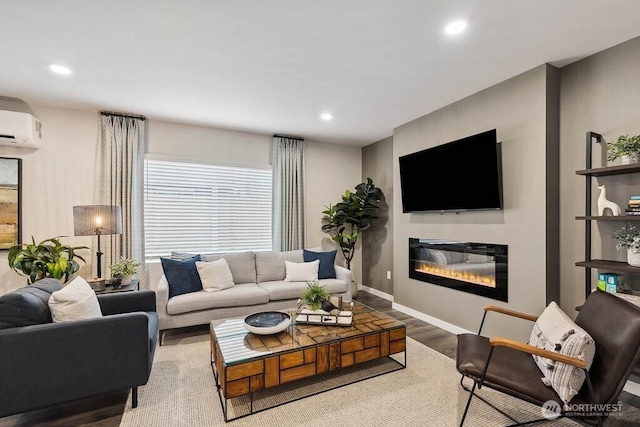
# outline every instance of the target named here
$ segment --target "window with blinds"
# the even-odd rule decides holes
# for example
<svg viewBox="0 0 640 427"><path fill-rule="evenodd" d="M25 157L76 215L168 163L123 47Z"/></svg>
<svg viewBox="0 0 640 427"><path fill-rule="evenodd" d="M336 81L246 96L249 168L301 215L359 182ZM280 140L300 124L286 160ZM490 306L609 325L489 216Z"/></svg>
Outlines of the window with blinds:
<svg viewBox="0 0 640 427"><path fill-rule="evenodd" d="M173 251L196 253L216 253L237 252L250 250L259 251L272 249L272 174L270 169L263 169L153 160L146 160L145 175L145 202L144 209L146 258L155 258L169 255Z"/></svg>

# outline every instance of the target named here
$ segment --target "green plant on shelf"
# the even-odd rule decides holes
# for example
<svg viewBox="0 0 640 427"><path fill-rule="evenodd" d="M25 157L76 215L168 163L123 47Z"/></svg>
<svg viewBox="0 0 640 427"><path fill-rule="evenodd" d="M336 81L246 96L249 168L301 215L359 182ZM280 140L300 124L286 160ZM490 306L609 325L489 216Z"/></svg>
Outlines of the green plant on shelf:
<svg viewBox="0 0 640 427"><path fill-rule="evenodd" d="M640 252L640 230L635 226L627 222L621 229L617 230L612 234L612 238L616 241L616 249L630 249L634 252Z"/></svg>
<svg viewBox="0 0 640 427"><path fill-rule="evenodd" d="M612 161L625 156L632 158L636 158L640 153L640 135L628 136L630 135L622 135L617 138L617 140L611 143L607 143L607 160Z"/></svg>

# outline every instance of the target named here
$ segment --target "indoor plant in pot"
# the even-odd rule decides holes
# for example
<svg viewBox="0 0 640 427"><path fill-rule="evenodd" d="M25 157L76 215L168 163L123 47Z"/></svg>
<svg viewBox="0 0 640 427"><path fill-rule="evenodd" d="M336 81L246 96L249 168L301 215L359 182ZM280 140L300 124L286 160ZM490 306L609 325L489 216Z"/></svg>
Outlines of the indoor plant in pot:
<svg viewBox="0 0 640 427"><path fill-rule="evenodd" d="M622 158L622 164L628 164L638 162L638 156L640 153L640 135L628 136L630 135L622 135L617 138L617 140L611 143L607 143L607 159L612 162L618 158Z"/></svg>
<svg viewBox="0 0 640 427"><path fill-rule="evenodd" d="M627 222L621 229L615 231L612 236L616 242L616 248L619 249L625 248L627 251L627 261L630 266L640 267L640 230L635 226Z"/></svg>
<svg viewBox="0 0 640 427"><path fill-rule="evenodd" d="M381 189L375 186L371 178L367 178L367 182L360 183L355 188L355 193L347 189L342 197L342 201L334 205L329 204L323 212L322 225L322 230L330 235L332 240L338 244L346 261L346 268L350 269L351 262L353 258L357 241L360 234L371 226L373 220L377 218L375 214L379 207L383 193Z"/></svg>
<svg viewBox="0 0 640 427"><path fill-rule="evenodd" d="M54 278L59 280L64 283L68 282L80 267L76 259L86 262L84 258L76 253L76 251L90 248L83 246L73 247L61 244L58 236L44 240L36 244L35 240L32 235L32 242L19 244L10 248L7 257L9 266L15 271L28 278L28 285L44 278Z"/></svg>
<svg viewBox="0 0 640 427"><path fill-rule="evenodd" d="M307 289L302 293L301 298L301 302L309 307L310 309L315 311L320 309L323 301L329 297L329 293L324 286L320 285L318 281L311 281L307 283Z"/></svg>
<svg viewBox="0 0 640 427"><path fill-rule="evenodd" d="M134 260L135 259L127 258L121 256L119 261L111 265L110 268L112 275L116 280L113 283L113 287L125 286L131 283L131 276L137 273L137 269L141 265Z"/></svg>

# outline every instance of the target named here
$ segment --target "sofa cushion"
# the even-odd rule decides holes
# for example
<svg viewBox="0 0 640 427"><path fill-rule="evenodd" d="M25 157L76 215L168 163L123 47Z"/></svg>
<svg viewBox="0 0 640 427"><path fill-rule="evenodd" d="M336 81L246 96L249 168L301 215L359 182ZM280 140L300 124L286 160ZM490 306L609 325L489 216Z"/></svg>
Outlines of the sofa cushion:
<svg viewBox="0 0 640 427"><path fill-rule="evenodd" d="M256 283L256 273L255 256L254 252L248 251L249 252L244 252L224 254L202 254L202 261L209 262L218 260L223 258L227 261L235 283Z"/></svg>
<svg viewBox="0 0 640 427"><path fill-rule="evenodd" d="M62 288L62 284L58 280L50 278L45 278L29 286L21 288L0 297L0 329L4 329L16 327L27 326L52 322L52 319L48 304L49 299L52 293Z"/></svg>
<svg viewBox="0 0 640 427"><path fill-rule="evenodd" d="M492 262L492 261L488 255L474 254L469 253L468 255L467 253L467 261L465 262L472 263L481 263Z"/></svg>
<svg viewBox="0 0 640 427"><path fill-rule="evenodd" d="M202 260L199 254L190 258L179 259L161 258L161 262L165 276L167 280L169 289L169 298L179 295L202 290L202 284L195 263Z"/></svg>
<svg viewBox="0 0 640 427"><path fill-rule="evenodd" d="M61 322L82 320L102 317L102 313L100 307L96 294L84 278L78 276L73 280L61 289L52 293L49 299L48 305L54 322Z"/></svg>
<svg viewBox="0 0 640 427"><path fill-rule="evenodd" d="M299 263L285 261L285 265L286 275L284 280L288 282L291 281L313 281L318 280L319 259L315 261Z"/></svg>
<svg viewBox="0 0 640 427"><path fill-rule="evenodd" d="M272 281L268 282L263 282L258 285L268 291L270 301L300 298L302 293L307 289L307 283L303 281L299 282L279 281ZM325 287L329 293L343 293L347 291L347 285L343 280L337 279L323 279L318 281L321 285Z"/></svg>
<svg viewBox="0 0 640 427"><path fill-rule="evenodd" d="M587 371L590 367L595 353L595 342L588 333L578 326L559 308L555 302L551 302L536 321L530 336L529 344L533 346L556 352L582 360L586 363ZM552 387L563 401L567 403L578 393L585 379L584 371L570 365L553 361L549 359L533 355L534 360L543 374L542 381L545 385Z"/></svg>
<svg viewBox="0 0 640 427"><path fill-rule="evenodd" d="M234 286L233 277L225 258L218 259L220 260L208 262L196 262L196 267L202 283L203 290L211 292L212 291L220 291Z"/></svg>
<svg viewBox="0 0 640 427"><path fill-rule="evenodd" d="M167 304L167 312L172 315L216 308L254 305L267 303L269 300L269 295L266 290L254 283L242 283L218 292L208 292L202 291L180 295L170 299Z"/></svg>
<svg viewBox="0 0 640 427"><path fill-rule="evenodd" d="M462 252L452 251L445 251L447 250L443 251L443 252L446 258L447 264L447 265L452 264L462 263L466 261L467 259L467 254Z"/></svg>
<svg viewBox="0 0 640 427"><path fill-rule="evenodd" d="M295 251L275 252L256 252L256 261L257 283L280 280L284 280L286 274L284 261L299 262L303 262L303 250L293 250Z"/></svg>
<svg viewBox="0 0 640 427"><path fill-rule="evenodd" d="M304 262L309 262L317 260L321 261L320 262L318 273L318 278L323 279L336 278L335 265L335 261L337 250L326 252L315 252L304 249L303 252L303 258Z"/></svg>
<svg viewBox="0 0 640 427"><path fill-rule="evenodd" d="M199 254L202 262L210 262L225 258L229 266L235 283L256 283L255 264L255 253L249 251L243 252L223 254L217 253ZM183 259L195 256L196 254L175 251L171 253L171 259Z"/></svg>
<svg viewBox="0 0 640 427"><path fill-rule="evenodd" d="M429 261L433 262L438 265L442 266L446 266L447 264L447 259L445 255L442 251L438 250L430 249L426 250L429 256Z"/></svg>

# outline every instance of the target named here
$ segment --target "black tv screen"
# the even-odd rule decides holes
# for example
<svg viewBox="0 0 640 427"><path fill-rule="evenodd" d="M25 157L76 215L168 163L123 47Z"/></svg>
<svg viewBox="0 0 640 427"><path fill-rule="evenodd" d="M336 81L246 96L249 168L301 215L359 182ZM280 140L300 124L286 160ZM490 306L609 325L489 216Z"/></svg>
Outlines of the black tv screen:
<svg viewBox="0 0 640 427"><path fill-rule="evenodd" d="M399 158L403 212L483 210L502 209L501 160L499 144L497 142L496 129L485 132L414 153Z"/></svg>

